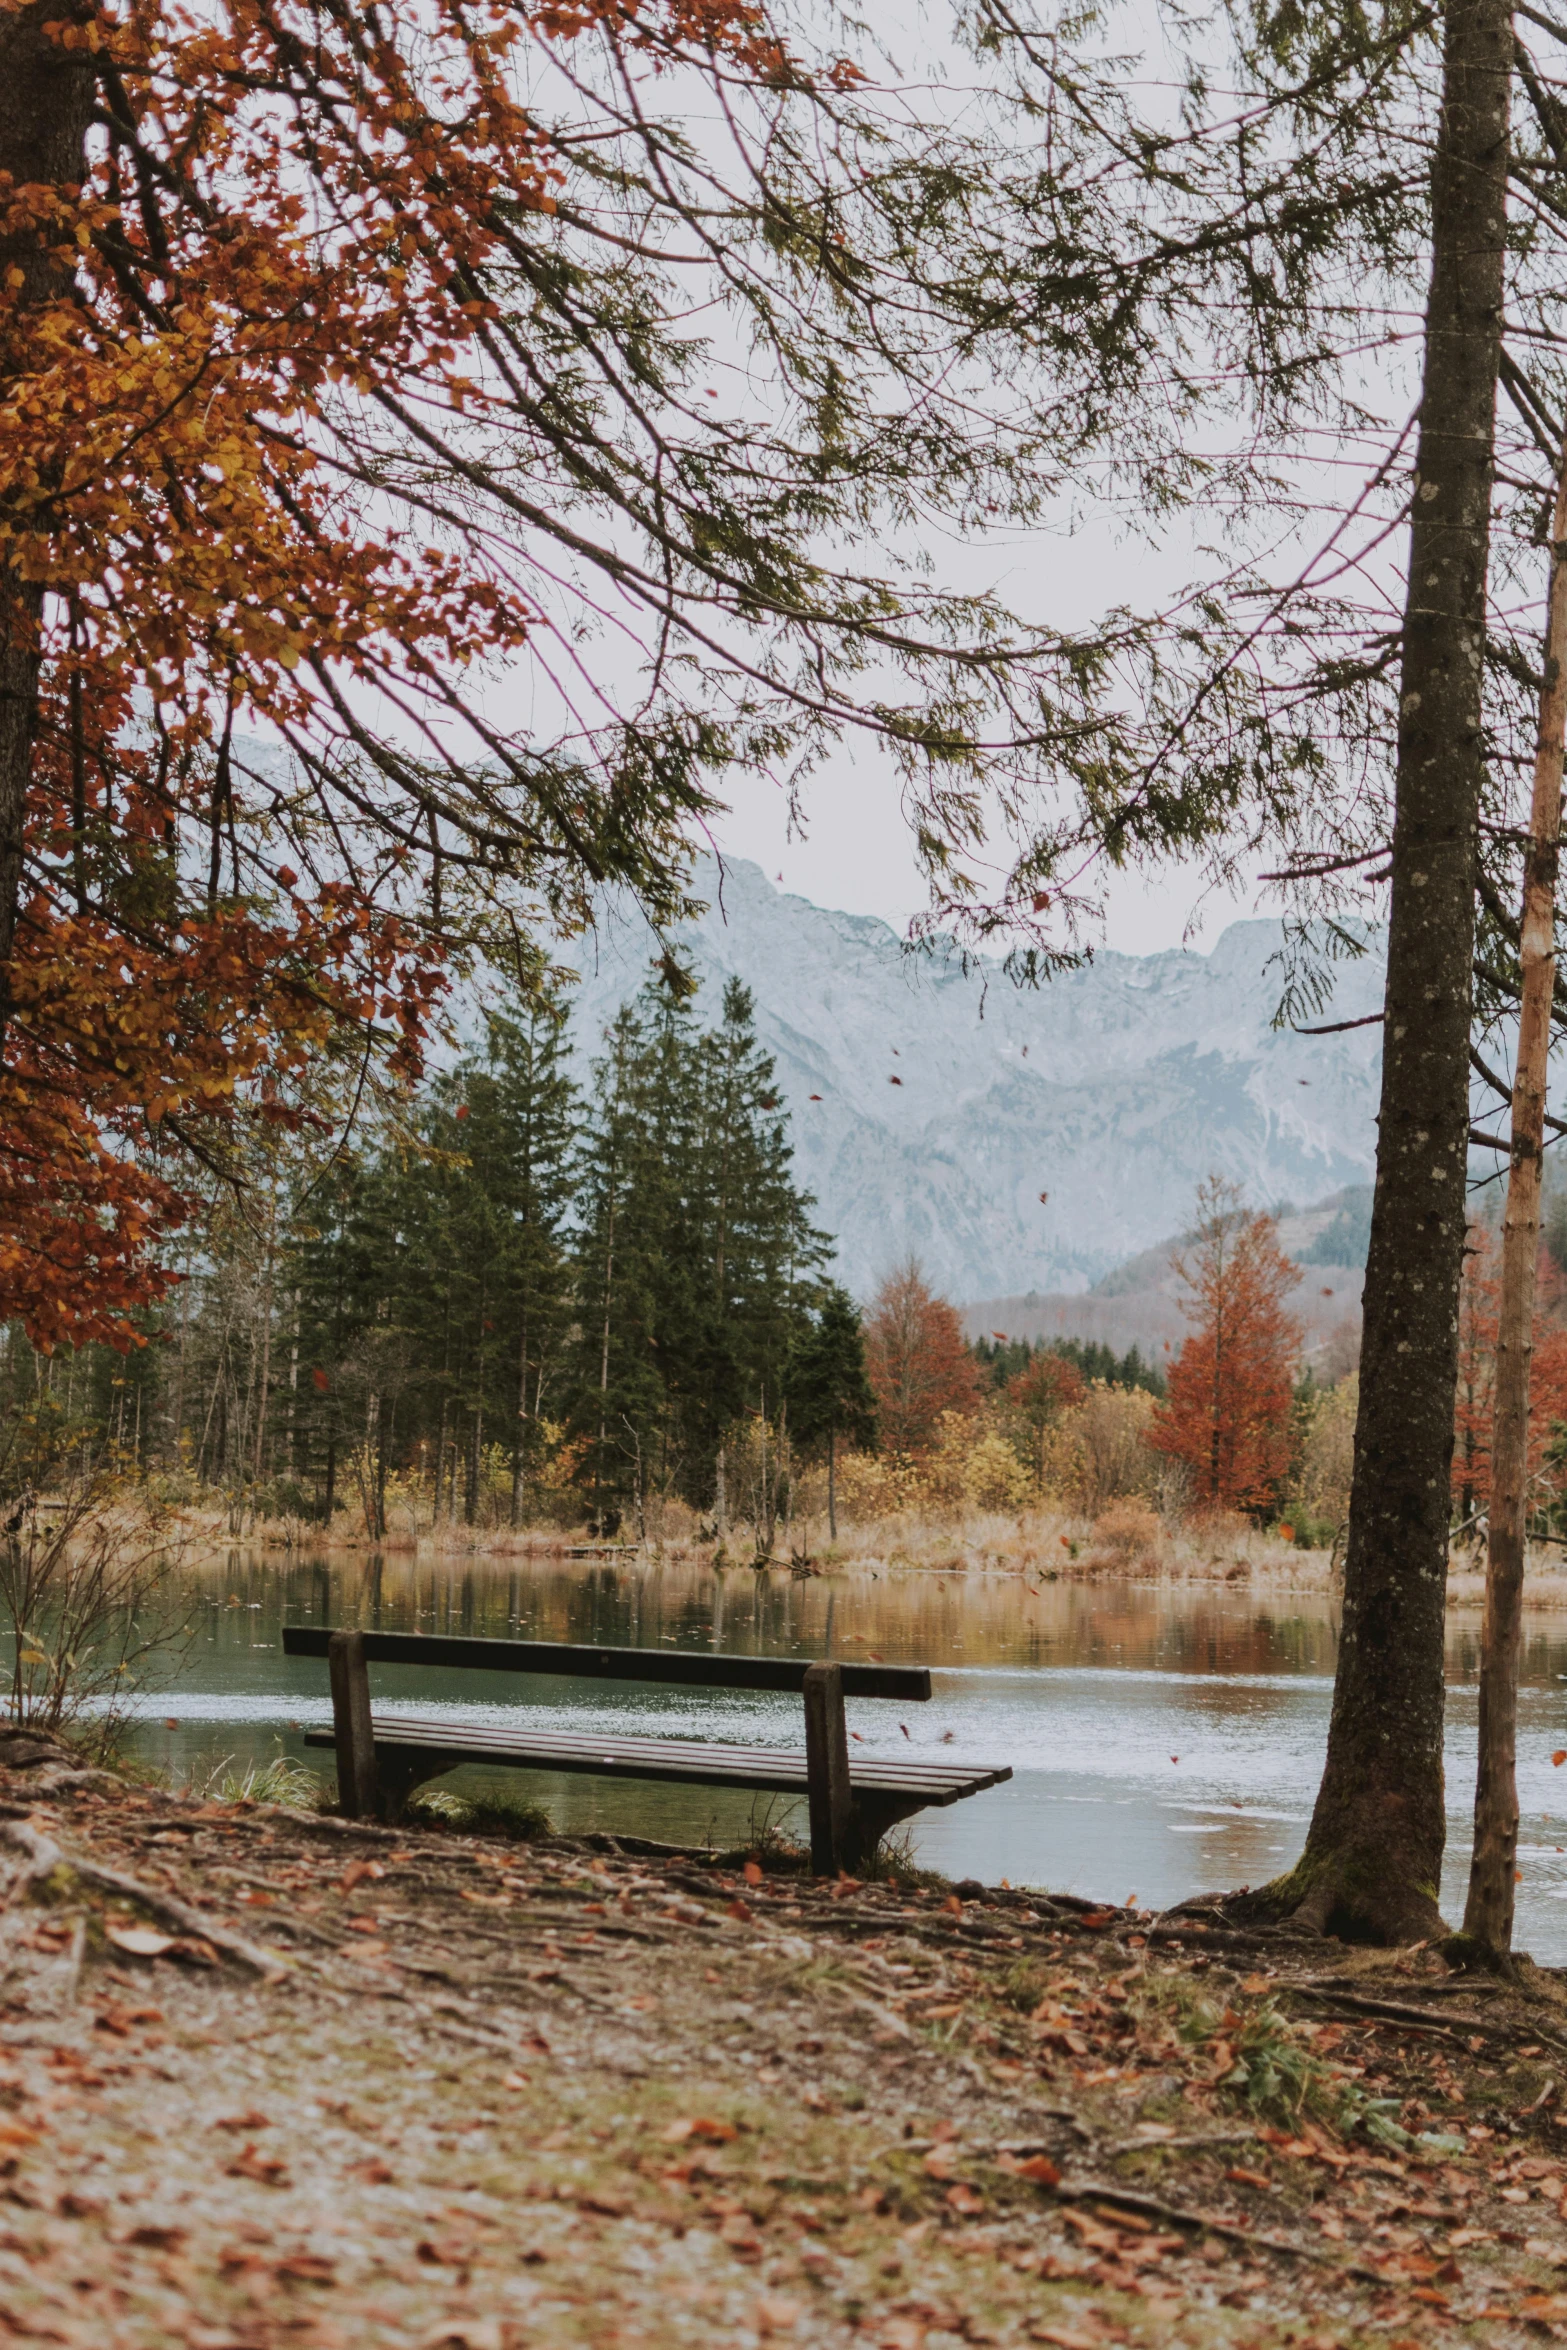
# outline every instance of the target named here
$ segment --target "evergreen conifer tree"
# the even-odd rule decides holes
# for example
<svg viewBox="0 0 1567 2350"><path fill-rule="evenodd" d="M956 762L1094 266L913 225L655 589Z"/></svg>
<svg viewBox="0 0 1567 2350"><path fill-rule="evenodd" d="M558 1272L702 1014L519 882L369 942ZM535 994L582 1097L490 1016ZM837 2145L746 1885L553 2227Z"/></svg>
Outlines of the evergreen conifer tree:
<svg viewBox="0 0 1567 2350"><path fill-rule="evenodd" d="M864 1336L860 1311L849 1293L836 1281L822 1284L817 1312L801 1333L790 1362L787 1392L794 1437L809 1454L825 1452L828 1468L828 1510L830 1537L836 1542L836 1454L840 1440L868 1450L877 1436L875 1402L866 1367Z"/></svg>

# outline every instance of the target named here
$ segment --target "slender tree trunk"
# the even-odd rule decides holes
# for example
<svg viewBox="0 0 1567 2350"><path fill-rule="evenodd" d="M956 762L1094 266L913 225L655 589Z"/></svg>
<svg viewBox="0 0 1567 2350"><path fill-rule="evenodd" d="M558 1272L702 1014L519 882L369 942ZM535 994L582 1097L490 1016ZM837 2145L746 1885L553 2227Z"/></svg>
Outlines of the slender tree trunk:
<svg viewBox="0 0 1567 2350"><path fill-rule="evenodd" d="M518 1396L510 1507L510 1525L515 1532L521 1521L528 1417L527 1403L528 1383L528 1314L525 1300L522 1319L519 1352Z"/></svg>
<svg viewBox="0 0 1567 2350"><path fill-rule="evenodd" d="M271 1365L276 1222L276 1185L274 1180L270 1201L265 1247L262 1307L262 1330L260 1372L256 1414L252 1474L255 1483L261 1481L264 1471Z"/></svg>
<svg viewBox="0 0 1567 2350"><path fill-rule="evenodd" d="M836 1500L835 1496L836 1430L829 1430L828 1484L828 1507L830 1538L834 1545L837 1540Z"/></svg>
<svg viewBox="0 0 1567 2350"><path fill-rule="evenodd" d="M602 1331L599 1438L594 1473L594 1503L595 1533L603 1535L603 1513L600 1490L607 1443L607 1400L613 1289L615 1211L615 1193L612 1186L609 1196L604 1283L604 1305Z"/></svg>
<svg viewBox="0 0 1567 2350"><path fill-rule="evenodd" d="M1495 402L1502 310L1512 22L1506 0L1447 0L1442 110L1432 181L1432 258L1403 645L1377 1173L1366 1280L1363 1349L1340 1649L1324 1774L1301 1863L1257 1898L1322 1930L1396 1943L1443 1931L1437 1900L1445 1836L1443 1764L1445 1590L1465 1212L1477 822L1482 773L1482 690Z"/></svg>
<svg viewBox="0 0 1567 2350"><path fill-rule="evenodd" d="M1522 1001L1512 1101L1511 1158L1504 1225L1494 1407L1487 1585L1479 1687L1479 1746L1474 1839L1464 1932L1493 1954L1511 1949L1519 1810L1516 1777L1516 1715L1525 1551L1529 1400L1535 1284L1539 1250L1544 1128L1555 970L1554 931L1567 707L1567 454L1564 447L1553 520L1543 680L1521 920Z"/></svg>
<svg viewBox="0 0 1567 2350"><path fill-rule="evenodd" d="M57 9L36 5L0 15L0 170L15 184L79 185L84 173L84 146L96 90L91 53L66 49L43 29L49 21L59 30L83 12L69 4ZM6 968L13 953L22 882L23 826L38 714L44 588L36 577L22 580L9 563L0 563L0 1046L2 1051L12 1003ZM55 227L0 238L0 272L20 272L8 332L0 335L0 394L33 363L32 313L69 294L70 270L55 257L60 233Z"/></svg>

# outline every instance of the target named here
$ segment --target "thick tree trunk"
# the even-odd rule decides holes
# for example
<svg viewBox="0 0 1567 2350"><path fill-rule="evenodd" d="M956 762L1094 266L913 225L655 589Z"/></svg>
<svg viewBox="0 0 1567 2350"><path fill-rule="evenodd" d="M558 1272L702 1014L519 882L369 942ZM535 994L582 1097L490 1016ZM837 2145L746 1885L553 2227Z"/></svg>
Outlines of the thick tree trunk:
<svg viewBox="0 0 1567 2350"><path fill-rule="evenodd" d="M79 185L95 84L90 54L66 50L42 28L85 13L69 6L48 7L38 4L0 15L0 200L6 185ZM39 636L45 592L37 578L21 579L9 564L0 564L0 1048L12 1001L4 973L13 951L22 884L24 818L37 722L40 669ZM59 243L57 228L46 235L29 232L0 237L0 277L19 270L14 302L0 318L0 390L32 364L31 316L69 290L69 279L50 249Z"/></svg>
<svg viewBox="0 0 1567 2350"><path fill-rule="evenodd" d="M1403 648L1377 1174L1366 1282L1362 1364L1341 1640L1325 1770L1302 1860L1260 1898L1325 1931L1391 1943L1441 1932L1438 1894L1444 1843L1444 1609L1457 1365L1457 1312L1464 1243L1476 838L1482 767L1482 683L1495 401L1500 344L1512 32L1506 0L1449 0L1445 21L1443 108L1432 182L1432 259Z"/></svg>
<svg viewBox="0 0 1567 2350"><path fill-rule="evenodd" d="M1544 1128L1555 970L1555 913L1567 706L1567 453L1564 449L1553 518L1544 667L1521 922L1522 1001L1512 1101L1511 1157L1504 1227L1493 1425L1487 1585L1479 1687L1479 1743L1474 1842L1463 1932L1492 1956L1510 1951L1513 1929L1518 1806L1515 1742L1527 1507L1529 1393L1536 1272L1539 1250Z"/></svg>

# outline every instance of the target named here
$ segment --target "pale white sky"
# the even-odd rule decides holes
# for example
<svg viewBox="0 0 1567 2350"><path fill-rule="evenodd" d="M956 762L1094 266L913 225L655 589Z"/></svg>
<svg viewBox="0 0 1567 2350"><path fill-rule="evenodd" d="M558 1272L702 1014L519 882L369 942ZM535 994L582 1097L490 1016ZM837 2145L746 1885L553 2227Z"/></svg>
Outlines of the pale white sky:
<svg viewBox="0 0 1567 2350"><path fill-rule="evenodd" d="M785 791L765 778L733 773L725 780L732 810L713 830L719 851L758 862L772 881L822 907L880 916L901 931L926 902L894 779L864 758L839 762L813 780L805 800L807 839L789 838ZM1234 920L1279 910L1264 890L1237 896L1207 892L1200 873L1173 868L1162 877L1119 876L1106 894L1106 922L1099 943L1128 954L1146 954L1185 944L1205 949Z"/></svg>

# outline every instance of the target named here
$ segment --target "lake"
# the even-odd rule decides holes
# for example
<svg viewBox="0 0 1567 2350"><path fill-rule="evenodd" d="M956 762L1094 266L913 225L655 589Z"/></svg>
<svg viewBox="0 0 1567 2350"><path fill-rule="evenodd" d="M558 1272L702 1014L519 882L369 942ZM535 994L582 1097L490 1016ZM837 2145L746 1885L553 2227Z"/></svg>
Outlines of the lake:
<svg viewBox="0 0 1567 2350"><path fill-rule="evenodd" d="M750 1569L401 1553L316 1556L239 1547L185 1568L179 1601L189 1632L158 1687L137 1696L130 1741L140 1754L181 1781L283 1752L327 1772L331 1757L303 1747L303 1728L330 1721L325 1665L282 1655L282 1623L345 1623L647 1647L926 1662L934 1671L929 1705L850 1702L849 1723L865 1746L1012 1765L1009 1784L912 1823L916 1857L945 1872L1162 1906L1197 1891L1266 1881L1299 1853L1321 1768L1336 1649L1336 1610L1323 1593L1105 1582L1028 1585L1017 1575L864 1569L802 1581ZM500 1724L525 1706L542 1725L801 1743L799 1701L770 1696L373 1667L377 1704ZM1567 1614L1527 1618L1518 1750L1522 1810L1517 1942L1544 1962L1567 1963L1567 1774L1549 1759L1567 1740ZM545 1774L495 1773L496 1780L544 1801L558 1829L612 1828L676 1843L741 1842L753 1827L750 1797ZM1456 1923L1462 1912L1473 1782L1479 1621L1469 1610L1449 1612L1447 1765L1450 1823L1443 1912Z"/></svg>

